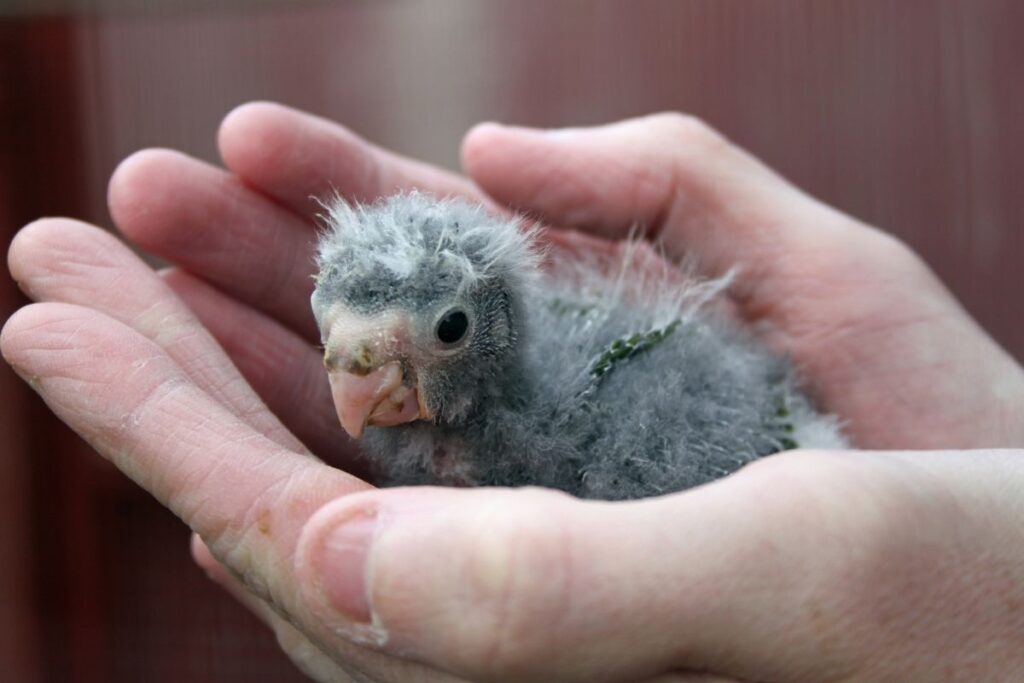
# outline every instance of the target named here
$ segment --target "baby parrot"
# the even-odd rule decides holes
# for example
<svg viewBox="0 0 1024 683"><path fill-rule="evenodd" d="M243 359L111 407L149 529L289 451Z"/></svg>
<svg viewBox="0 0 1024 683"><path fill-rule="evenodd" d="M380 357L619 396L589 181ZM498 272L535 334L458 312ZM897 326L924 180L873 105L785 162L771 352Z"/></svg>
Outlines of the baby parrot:
<svg viewBox="0 0 1024 683"><path fill-rule="evenodd" d="M338 197L327 203L317 257L318 272L312 305L325 349L324 359L341 427L362 444L380 485L546 486L586 498L631 499L677 491L727 475L758 457L797 447L841 448L846 445L835 418L818 413L798 386L791 366L714 308L728 279L699 281L634 242L603 255L545 258L536 230L525 229L519 219L493 215L479 205L406 192L367 205L353 207Z"/></svg>

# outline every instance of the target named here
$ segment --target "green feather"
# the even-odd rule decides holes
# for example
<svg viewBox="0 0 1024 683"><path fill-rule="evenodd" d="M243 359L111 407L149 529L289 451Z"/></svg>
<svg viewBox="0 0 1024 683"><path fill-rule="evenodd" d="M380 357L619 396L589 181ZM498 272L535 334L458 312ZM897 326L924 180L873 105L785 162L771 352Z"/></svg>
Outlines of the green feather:
<svg viewBox="0 0 1024 683"><path fill-rule="evenodd" d="M591 367L590 374L595 378L600 379L620 363L658 345L676 331L681 324L681 320L677 319L663 328L651 330L615 340L598 358Z"/></svg>
<svg viewBox="0 0 1024 683"><path fill-rule="evenodd" d="M590 373L598 382L613 369L632 357L652 349L673 334L680 326L683 321L676 319L664 327L632 335L614 340L592 365ZM766 426L769 430L792 434L796 429L791 420L792 413L789 406L789 396L783 393L780 397L780 404L775 413L775 419L769 419ZM779 436L777 440L780 451L799 448L798 442L790 436ZM584 312L577 308L559 301L558 313L574 312L580 315Z"/></svg>
<svg viewBox="0 0 1024 683"><path fill-rule="evenodd" d="M792 434L795 430L795 426L791 421L786 419L791 417L791 411L789 407L789 398L788 394L784 393L780 397L781 405L777 408L776 413L777 420L769 421L768 428L781 431L788 434ZM782 436L776 439L780 446L779 451L790 450L799 448L798 442L793 438L786 436Z"/></svg>

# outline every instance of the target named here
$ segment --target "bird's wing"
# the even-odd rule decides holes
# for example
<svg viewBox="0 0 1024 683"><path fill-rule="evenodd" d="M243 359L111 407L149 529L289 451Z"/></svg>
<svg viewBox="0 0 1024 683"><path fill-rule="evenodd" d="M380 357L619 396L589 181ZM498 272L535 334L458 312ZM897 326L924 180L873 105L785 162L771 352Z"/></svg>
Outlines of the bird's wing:
<svg viewBox="0 0 1024 683"><path fill-rule="evenodd" d="M617 263L578 261L550 273L533 309L532 364L544 381L557 413L565 417L558 427L573 434L587 452L582 495L626 498L689 487L734 471L747 462L770 453L801 446L842 445L835 419L818 414L799 388L790 363L757 343L747 332L715 315L711 303L728 285L729 279L700 280L650 255L626 249Z"/></svg>
<svg viewBox="0 0 1024 683"><path fill-rule="evenodd" d="M625 242L612 251L555 259L530 297L528 331L534 364L557 390L561 404L573 405L581 393L592 392L606 374L658 346L703 313L703 309L729 285L731 275L716 279L700 279L690 270L669 262L647 244L639 242Z"/></svg>

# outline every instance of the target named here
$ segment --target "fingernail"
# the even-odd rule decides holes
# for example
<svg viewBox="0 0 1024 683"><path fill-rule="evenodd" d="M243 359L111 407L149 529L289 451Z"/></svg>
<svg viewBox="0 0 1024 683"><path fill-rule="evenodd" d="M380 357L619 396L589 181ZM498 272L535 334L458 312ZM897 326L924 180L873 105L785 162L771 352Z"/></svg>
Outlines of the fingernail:
<svg viewBox="0 0 1024 683"><path fill-rule="evenodd" d="M367 510L347 519L326 534L314 563L316 571L321 578L323 591L329 603L349 620L358 624L369 624L372 619L372 611L368 593L367 568L371 545L377 528L376 510Z"/></svg>

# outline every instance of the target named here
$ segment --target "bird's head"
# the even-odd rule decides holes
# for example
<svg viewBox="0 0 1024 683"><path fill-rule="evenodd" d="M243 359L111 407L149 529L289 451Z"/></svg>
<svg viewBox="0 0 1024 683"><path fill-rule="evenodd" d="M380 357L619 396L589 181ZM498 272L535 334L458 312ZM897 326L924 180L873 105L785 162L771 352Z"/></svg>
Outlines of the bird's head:
<svg viewBox="0 0 1024 683"><path fill-rule="evenodd" d="M320 239L312 307L320 329L334 401L343 428L354 437L361 436L366 425L386 427L422 419L450 423L465 417L476 404L494 394L515 358L522 325L520 309L525 289L531 286L539 258L531 236L514 221L489 215L482 207L455 200L440 201L418 193L395 195L372 205L352 207L338 197L326 204L326 229Z"/></svg>

